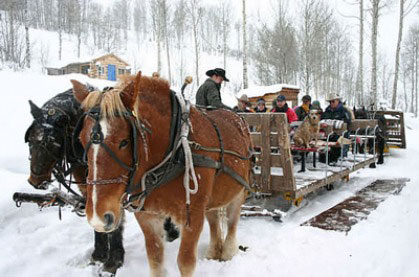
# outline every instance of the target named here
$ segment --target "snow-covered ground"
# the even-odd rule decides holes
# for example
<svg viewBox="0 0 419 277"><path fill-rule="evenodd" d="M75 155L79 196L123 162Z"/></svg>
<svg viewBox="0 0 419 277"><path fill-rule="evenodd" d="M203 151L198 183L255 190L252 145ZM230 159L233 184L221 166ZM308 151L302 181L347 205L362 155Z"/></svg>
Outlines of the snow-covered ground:
<svg viewBox="0 0 419 277"><path fill-rule="evenodd" d="M333 191L321 191L309 197L307 206L290 216L281 224L266 218L245 218L240 221L238 232L239 243L250 248L245 252L241 252L229 262L219 262L204 259L204 254L209 242L209 231L206 225L199 243L199 259L195 276L377 276L419 276L419 165L415 162L419 156L419 120L406 115L407 150L391 150L391 156L386 158L385 164L375 169L364 169L352 174L349 183L338 184ZM0 276L94 276L97 269L87 265L93 246L93 231L85 219L77 216L68 209L63 209L63 218L59 222L57 208L50 208L39 211L35 205L27 204L18 209L12 200L12 194L16 191L36 192L26 181L29 172L28 149L24 142L24 134L31 121L27 99L41 106L46 100L70 87L70 78L86 81L82 75L62 76L46 76L35 73L17 73L0 71L2 97L0 112L0 125L2 129L0 140L0 177L2 190L0 196ZM367 219L356 224L348 234L309 227L300 227L301 223L347 198L376 179L406 177L412 179L398 196L389 196ZM124 242L126 251L125 263L116 276L149 276L143 236L132 214L127 214ZM166 245L166 266L169 276L179 276L176 261L179 240ZM94 85L101 86L107 85L103 81L91 80Z"/></svg>

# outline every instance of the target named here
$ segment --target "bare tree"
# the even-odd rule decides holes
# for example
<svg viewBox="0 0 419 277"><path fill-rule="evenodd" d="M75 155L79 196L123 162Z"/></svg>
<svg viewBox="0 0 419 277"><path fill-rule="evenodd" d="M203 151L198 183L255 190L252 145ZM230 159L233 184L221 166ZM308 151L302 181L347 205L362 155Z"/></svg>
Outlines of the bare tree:
<svg viewBox="0 0 419 277"><path fill-rule="evenodd" d="M31 66L31 56L30 54L31 48L29 36L29 27L28 8L28 0L24 0L24 22L25 34L26 52L25 58L26 62L26 65L29 69Z"/></svg>
<svg viewBox="0 0 419 277"><path fill-rule="evenodd" d="M161 19L163 23L163 29L165 41L166 49L167 61L168 73L168 77L169 83L172 83L170 55L170 46L169 33L168 22L170 21L169 14L169 7L166 0L161 0L160 5L160 6L162 13L162 17Z"/></svg>
<svg viewBox="0 0 419 277"><path fill-rule="evenodd" d="M399 72L399 67L400 53L402 45L403 24L404 20L404 19L410 11L412 11L414 7L418 5L419 1L416 0L408 2L407 0L400 0L399 24L398 38L397 43L395 59L395 69L393 86L392 101L392 102L391 106L393 110L396 107L397 95L398 78ZM406 9L404 8L406 3L408 4Z"/></svg>
<svg viewBox="0 0 419 277"><path fill-rule="evenodd" d="M57 0L57 16L58 28L59 44L58 57L60 61L62 57L62 34L63 28L62 24L63 10L63 1L61 0Z"/></svg>
<svg viewBox="0 0 419 277"><path fill-rule="evenodd" d="M157 72L161 73L161 55L162 49L161 49L163 33L162 15L162 11L160 5L160 0L152 0L150 4L151 14L152 19L153 33L156 41L157 51Z"/></svg>
<svg viewBox="0 0 419 277"><path fill-rule="evenodd" d="M221 16L222 34L222 40L223 44L222 48L223 54L223 66L226 71L227 69L227 63L228 41L227 43L228 36L230 32L230 27L232 14L231 12L232 8L230 4L230 2L224 0L220 0L219 7Z"/></svg>
<svg viewBox="0 0 419 277"><path fill-rule="evenodd" d="M200 46L198 38L199 34L198 34L201 21L202 12L201 1L199 0L188 0L186 4L186 10L189 17L192 28L194 44L195 54L195 65L196 83L198 87L199 85L199 63L200 49L199 51Z"/></svg>
<svg viewBox="0 0 419 277"><path fill-rule="evenodd" d="M247 23L246 8L246 0L242 0L242 14L243 26L242 28L243 32L243 87L244 89L248 88L248 70L247 63L248 65L247 54L247 36L246 32L247 26L246 28Z"/></svg>
<svg viewBox="0 0 419 277"><path fill-rule="evenodd" d="M359 53L358 69L357 76L357 80L356 89L358 96L358 101L362 106L364 100L363 93L364 86L363 77L363 52L364 30L364 3L363 5L364 0L359 0Z"/></svg>
<svg viewBox="0 0 419 277"><path fill-rule="evenodd" d="M173 19L173 24L176 36L176 47L180 54L180 64L178 68L179 72L180 79L183 79L184 75L183 71L184 69L184 39L187 26L186 10L185 5L185 0L179 0L175 8Z"/></svg>
<svg viewBox="0 0 419 277"><path fill-rule="evenodd" d="M372 20L371 29L371 48L372 52L371 75L371 86L370 104L376 105L377 97L377 44L378 28L379 18L381 14L383 8L387 7L390 3L386 0L370 0L371 6L371 16Z"/></svg>

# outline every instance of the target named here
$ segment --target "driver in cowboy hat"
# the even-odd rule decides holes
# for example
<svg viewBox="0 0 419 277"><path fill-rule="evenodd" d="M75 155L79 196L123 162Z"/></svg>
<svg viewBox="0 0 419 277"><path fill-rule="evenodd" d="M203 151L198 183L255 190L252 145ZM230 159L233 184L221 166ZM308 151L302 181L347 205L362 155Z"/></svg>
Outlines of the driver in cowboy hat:
<svg viewBox="0 0 419 277"><path fill-rule="evenodd" d="M249 100L247 95L245 94L244 94L239 98L237 98L238 102L238 105L233 108L233 111L238 112L248 113L252 113L255 111L251 108L251 104Z"/></svg>
<svg viewBox="0 0 419 277"><path fill-rule="evenodd" d="M329 102L329 105L321 115L321 119L329 119L342 120L349 125L351 122L351 116L348 110L346 109L341 101L341 97L337 94L334 93L330 94L326 100L327 101Z"/></svg>
<svg viewBox="0 0 419 277"><path fill-rule="evenodd" d="M210 77L200 86L197 92L196 99L196 106L213 109L223 108L230 109L230 108L222 103L220 93L221 85L223 81L229 82L229 80L226 76L226 71L221 68L217 68L206 71L206 75Z"/></svg>

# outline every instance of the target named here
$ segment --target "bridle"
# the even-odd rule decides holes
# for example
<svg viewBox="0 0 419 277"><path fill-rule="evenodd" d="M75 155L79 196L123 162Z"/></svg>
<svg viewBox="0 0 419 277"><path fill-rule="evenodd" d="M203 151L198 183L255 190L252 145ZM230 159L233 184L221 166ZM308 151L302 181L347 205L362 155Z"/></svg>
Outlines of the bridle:
<svg viewBox="0 0 419 277"><path fill-rule="evenodd" d="M130 165L121 160L114 151L111 150L104 142L104 135L100 123L100 107L94 107L85 113L79 120L74 133L74 137L78 139L86 116L93 119L95 122L90 133L89 140L86 145L83 154L82 162L87 165L88 159L87 155L89 150L92 145L98 145L103 148L114 161L120 166L127 171L127 175L122 175L115 178L95 180L87 180L86 185L106 185L122 183L126 185L126 188L124 196L124 202L127 202L130 195L138 189L138 185L134 183L134 175L139 165L138 150L138 134L139 132L143 141L144 151L146 151L147 145L145 136L145 132L151 132L142 122L139 118L134 115L132 111L123 111L125 112L115 114L115 116L125 118L131 127L132 155L132 160ZM132 204L130 203L124 203L124 206ZM73 143L76 141L74 138Z"/></svg>
<svg viewBox="0 0 419 277"><path fill-rule="evenodd" d="M30 167L31 175L38 178L47 177L52 173L58 182L66 188L70 192L77 196L82 197L70 187L71 183L75 183L70 179L69 181L64 179L74 171L73 165L68 166L68 153L71 137L69 136L70 128L70 116L63 110L57 107L50 107L47 112L48 115L45 122L40 118L36 118L25 134L25 142L29 143L29 147L31 148L35 145L43 149L46 154L51 157L54 162L52 170L46 173L38 174L32 169L32 163ZM38 141L29 140L30 132L34 127L36 123L43 131L42 140ZM66 123L61 126L57 126L57 122L52 117L58 114L60 115L56 118L64 118ZM48 145L54 144L57 148L63 148L58 155L52 151ZM47 181L37 187L46 189L51 181ZM58 140L57 135L62 137L63 145L57 142ZM44 126L44 124L51 126L51 127Z"/></svg>

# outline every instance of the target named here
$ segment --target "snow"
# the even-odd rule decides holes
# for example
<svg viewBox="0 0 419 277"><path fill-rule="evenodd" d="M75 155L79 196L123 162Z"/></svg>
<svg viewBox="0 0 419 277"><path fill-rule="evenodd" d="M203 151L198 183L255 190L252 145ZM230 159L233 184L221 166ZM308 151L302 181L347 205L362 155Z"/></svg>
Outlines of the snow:
<svg viewBox="0 0 419 277"><path fill-rule="evenodd" d="M211 261L204 258L209 242L209 230L206 224L200 239L198 248L199 258L195 276L366 276L370 277L395 276L419 276L419 171L415 162L419 154L419 120L406 113L405 117L408 150L391 149L391 155L385 159L385 164L374 169L365 168L352 174L349 182L336 185L333 191L321 190L307 198L308 205L287 218L283 224L267 218L241 218L238 229L238 240L240 245L249 246L248 252L241 252L230 261L226 262ZM88 266L88 261L93 248L93 231L85 219L77 216L68 208L63 210L61 222L58 218L57 208L48 208L41 211L33 204L24 204L18 209L12 200L13 192L20 191L38 193L26 181L29 172L28 149L23 140L24 134L31 121L27 99L41 106L46 100L70 87L70 78L102 87L108 85L108 81L90 80L83 75L47 76L32 72L17 73L0 70L0 78L4 97L0 108L0 125L3 129L0 146L0 174L2 182L2 191L0 198L0 276L97 276L97 267ZM378 178L393 178L406 177L411 179L399 195L391 196L369 215L368 219L356 224L348 234L299 225L321 212L352 196L359 190ZM126 253L124 266L119 270L117 276L147 276L149 272L143 237L133 215L128 213L124 233L124 242ZM165 264L169 276L179 276L176 261L179 240L166 244Z"/></svg>

